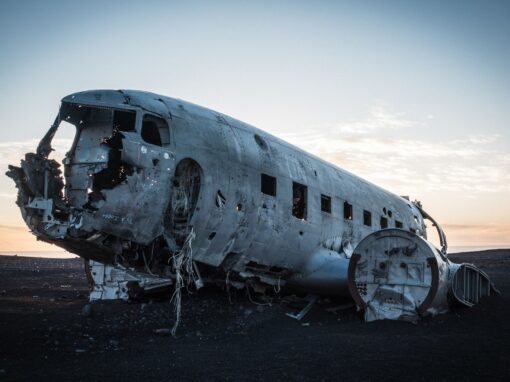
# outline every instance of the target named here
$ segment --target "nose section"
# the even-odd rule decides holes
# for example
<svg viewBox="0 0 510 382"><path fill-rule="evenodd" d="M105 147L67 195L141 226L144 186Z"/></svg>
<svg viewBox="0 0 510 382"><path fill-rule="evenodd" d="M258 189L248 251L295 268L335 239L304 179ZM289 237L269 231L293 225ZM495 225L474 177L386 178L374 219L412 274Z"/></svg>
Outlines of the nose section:
<svg viewBox="0 0 510 382"><path fill-rule="evenodd" d="M17 204L20 208L23 218L30 229L40 238L47 241L62 238L66 230L62 222L68 220L69 216L64 200L63 193L64 184L59 163L53 160L48 159L43 155L35 153L27 153L21 163L20 167L10 165L6 175L13 179L18 190Z"/></svg>
<svg viewBox="0 0 510 382"><path fill-rule="evenodd" d="M128 249L136 255L137 246L148 246L164 233L164 217L171 194L171 178L175 169L175 155L166 147L154 145L144 141L135 126L137 111L110 108L63 104L59 113L68 122L76 126L76 136L73 144L63 161L65 176L59 163L47 157L52 150L51 142L59 126L59 117L41 140L36 153L27 153L19 166L10 166L7 175L14 180L18 189L17 203L24 219L31 231L42 240L58 245L83 257L108 263L116 255Z"/></svg>

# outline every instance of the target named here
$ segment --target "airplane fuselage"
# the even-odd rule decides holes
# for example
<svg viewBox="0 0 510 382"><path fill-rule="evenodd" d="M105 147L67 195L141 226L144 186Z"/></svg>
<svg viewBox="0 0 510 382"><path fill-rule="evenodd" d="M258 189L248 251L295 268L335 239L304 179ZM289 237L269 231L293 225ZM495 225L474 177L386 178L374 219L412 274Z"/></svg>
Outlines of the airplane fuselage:
<svg viewBox="0 0 510 382"><path fill-rule="evenodd" d="M410 202L252 126L217 112L176 99L138 91L97 90L73 94L64 98L56 122L42 141L32 161L48 157L52 137L63 120L76 126L76 138L64 160L65 190L60 190L58 170L36 170L37 185L28 186L19 181L27 200L22 212L28 224L41 239L54 243L84 258L107 263L123 262L144 272L149 267L153 272L168 273L165 266L172 254L180 250L192 230L193 261L236 274L240 279L255 279L270 286L287 282L310 291L345 294L345 273L352 250L366 236L381 229L397 227L427 237L420 209Z"/></svg>

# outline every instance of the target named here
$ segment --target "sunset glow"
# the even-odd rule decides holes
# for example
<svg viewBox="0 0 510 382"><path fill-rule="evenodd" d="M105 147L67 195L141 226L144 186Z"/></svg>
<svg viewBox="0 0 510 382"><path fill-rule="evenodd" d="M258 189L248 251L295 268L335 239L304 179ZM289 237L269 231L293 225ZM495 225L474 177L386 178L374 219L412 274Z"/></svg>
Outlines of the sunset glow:
<svg viewBox="0 0 510 382"><path fill-rule="evenodd" d="M18 165L26 152L33 151L57 114L60 98L75 91L98 88L126 88L146 90L194 102L245 121L395 193L417 199L444 228L451 246L489 246L510 247L510 78L507 73L510 67L510 7L505 3L462 2L456 6L440 2L406 3L388 1L383 6L378 2L213 2L87 2L5 2L0 5L0 86L0 171L5 174L8 164ZM0 251L61 251L56 246L38 242L25 226L16 203L16 191L12 179L0 176ZM61 159L71 143L72 131L62 131L56 136L54 157Z"/></svg>

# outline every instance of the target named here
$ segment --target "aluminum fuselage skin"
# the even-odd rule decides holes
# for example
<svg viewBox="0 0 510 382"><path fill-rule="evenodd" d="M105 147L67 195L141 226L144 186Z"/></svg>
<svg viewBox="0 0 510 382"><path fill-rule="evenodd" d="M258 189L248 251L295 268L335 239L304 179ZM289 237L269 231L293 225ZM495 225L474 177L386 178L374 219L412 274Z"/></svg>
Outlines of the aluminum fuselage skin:
<svg viewBox="0 0 510 382"><path fill-rule="evenodd" d="M270 269L258 275L273 285L281 278L304 289L317 292L339 288L346 290L345 281L347 263L353 248L366 236L381 229L381 221L385 220L389 229L401 223L401 228L426 237L425 227L422 216L414 204L263 131L231 117L181 100L139 91L94 90L68 95L61 103L136 111L136 133L129 136L132 147L146 148L130 159L134 165L147 168L158 159L157 177L146 176L147 181L156 182L160 188L149 190L144 205L128 201L120 208L112 196L99 211L83 213L83 220L99 231L146 245L164 232L164 214L172 196L172 181L176 167L182 160L191 159L199 165L202 173L199 196L190 223L196 234L193 244L193 260L207 265L250 275L250 265ZM170 143L162 146L152 145L143 141L140 135L142 115L147 113L167 120L170 133ZM306 186L305 200L306 211L304 219L293 216L293 182ZM85 258L90 258L90 246L80 246L80 240L63 237L53 242ZM276 178L276 196L268 195L261 192L261 173ZM331 212L321 211L321 194L331 199ZM144 230L136 225L141 223L133 218L141 214L147 217L140 222L150 222L154 227ZM345 201L352 206L352 215L346 218L343 211ZM79 143L75 141L68 160L73 161L73 151ZM366 224L365 212L370 212L370 225ZM223 197L224 203L218 204L218 194Z"/></svg>

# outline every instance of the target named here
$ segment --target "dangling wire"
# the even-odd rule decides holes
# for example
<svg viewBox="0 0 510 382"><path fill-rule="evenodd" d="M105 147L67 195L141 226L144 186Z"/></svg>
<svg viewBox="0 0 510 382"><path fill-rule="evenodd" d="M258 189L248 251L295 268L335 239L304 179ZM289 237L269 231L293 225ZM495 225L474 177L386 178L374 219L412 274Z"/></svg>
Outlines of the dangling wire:
<svg viewBox="0 0 510 382"><path fill-rule="evenodd" d="M230 274L230 271L228 271L226 275L225 283L226 285L226 291L228 295L229 303L232 304L233 304L231 297L230 290L230 282L229 278Z"/></svg>
<svg viewBox="0 0 510 382"><path fill-rule="evenodd" d="M170 302L174 304L174 308L176 319L172 331L172 335L174 336L179 325L181 316L181 290L184 286L188 287L191 283L200 278L200 277L196 272L193 262L193 258L192 243L196 236L193 227L185 240L181 250L173 257L173 264L175 272L175 289Z"/></svg>
<svg viewBox="0 0 510 382"><path fill-rule="evenodd" d="M273 286L274 291L276 291L274 292L278 294L279 292L280 294L281 288L281 279L279 276L277 285Z"/></svg>
<svg viewBox="0 0 510 382"><path fill-rule="evenodd" d="M250 293L249 286L246 286L246 289L249 301L254 304L256 305L265 306L271 306L271 302L267 303L260 303L253 300Z"/></svg>

